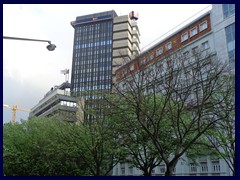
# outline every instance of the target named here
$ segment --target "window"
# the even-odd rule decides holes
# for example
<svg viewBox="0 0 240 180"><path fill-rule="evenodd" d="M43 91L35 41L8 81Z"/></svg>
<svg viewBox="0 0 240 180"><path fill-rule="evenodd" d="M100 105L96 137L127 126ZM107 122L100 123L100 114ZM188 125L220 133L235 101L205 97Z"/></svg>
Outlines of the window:
<svg viewBox="0 0 240 180"><path fill-rule="evenodd" d="M163 62L161 60L157 62L156 67L158 69L162 71L163 67Z"/></svg>
<svg viewBox="0 0 240 180"><path fill-rule="evenodd" d="M183 42L187 40L188 38L188 33L185 33L181 35L181 42Z"/></svg>
<svg viewBox="0 0 240 180"><path fill-rule="evenodd" d="M144 58L145 59L140 60L140 66L146 63L146 59Z"/></svg>
<svg viewBox="0 0 240 180"><path fill-rule="evenodd" d="M133 175L133 167L129 167L129 175Z"/></svg>
<svg viewBox="0 0 240 180"><path fill-rule="evenodd" d="M134 70L134 64L131 64L129 68L131 72L132 71Z"/></svg>
<svg viewBox="0 0 240 180"><path fill-rule="evenodd" d="M228 54L229 62L229 66L233 68L235 65L235 23L225 28L226 36L227 44Z"/></svg>
<svg viewBox="0 0 240 180"><path fill-rule="evenodd" d="M127 70L125 69L122 71L123 75L126 75L127 74Z"/></svg>
<svg viewBox="0 0 240 180"><path fill-rule="evenodd" d="M190 34L191 37L195 36L197 33L197 27L193 27L195 28L191 29Z"/></svg>
<svg viewBox="0 0 240 180"><path fill-rule="evenodd" d="M160 165L160 173L165 173L165 165Z"/></svg>
<svg viewBox="0 0 240 180"><path fill-rule="evenodd" d="M121 167L121 174L124 175L125 175L125 167Z"/></svg>
<svg viewBox="0 0 240 180"><path fill-rule="evenodd" d="M192 49L192 53L194 54L198 53L198 46L197 46L193 48Z"/></svg>
<svg viewBox="0 0 240 180"><path fill-rule="evenodd" d="M212 168L213 172L220 172L220 166L219 161L212 161Z"/></svg>
<svg viewBox="0 0 240 180"><path fill-rule="evenodd" d="M120 164L121 170L121 175L125 175L125 164Z"/></svg>
<svg viewBox="0 0 240 180"><path fill-rule="evenodd" d="M202 162L200 163L201 167L201 172L208 172L208 169L207 162Z"/></svg>
<svg viewBox="0 0 240 180"><path fill-rule="evenodd" d="M151 60L154 59L154 54L153 53L149 55L149 59Z"/></svg>
<svg viewBox="0 0 240 180"><path fill-rule="evenodd" d="M207 21L204 22L199 25L199 28L200 32L206 29L207 29Z"/></svg>
<svg viewBox="0 0 240 180"><path fill-rule="evenodd" d="M183 54L184 59L185 58L188 58L189 56L189 51L185 51Z"/></svg>
<svg viewBox="0 0 240 180"><path fill-rule="evenodd" d="M185 72L185 80L188 81L190 80L192 76L192 72L189 70Z"/></svg>
<svg viewBox="0 0 240 180"><path fill-rule="evenodd" d="M163 52L163 48L162 47L156 50L156 56L158 56L162 54Z"/></svg>
<svg viewBox="0 0 240 180"><path fill-rule="evenodd" d="M205 50L209 48L209 44L207 40L206 42L202 43L202 50Z"/></svg>
<svg viewBox="0 0 240 180"><path fill-rule="evenodd" d="M172 43L170 42L166 44L166 50L170 50L172 47Z"/></svg>
<svg viewBox="0 0 240 180"><path fill-rule="evenodd" d="M190 163L190 172L197 172L197 168L195 164L194 163Z"/></svg>
<svg viewBox="0 0 240 180"><path fill-rule="evenodd" d="M234 14L235 14L235 4L223 4L222 7L223 7L223 11L224 19Z"/></svg>

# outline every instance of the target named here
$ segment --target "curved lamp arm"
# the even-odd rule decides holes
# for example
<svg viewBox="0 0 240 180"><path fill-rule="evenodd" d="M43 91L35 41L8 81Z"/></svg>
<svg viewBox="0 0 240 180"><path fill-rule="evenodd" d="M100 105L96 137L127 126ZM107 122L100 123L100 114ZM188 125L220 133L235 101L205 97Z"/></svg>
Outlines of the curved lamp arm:
<svg viewBox="0 0 240 180"><path fill-rule="evenodd" d="M3 39L16 40L31 41L37 41L44 42L48 42L49 44L47 47L48 50L51 51L55 50L56 46L57 45L51 44L51 41L47 40L32 39L26 38L12 37L7 36L3 36Z"/></svg>
<svg viewBox="0 0 240 180"><path fill-rule="evenodd" d="M8 36L3 36L3 39L18 40L22 40L29 41L35 41L48 42L50 45L51 43L51 41L47 40L31 39L27 38L10 37Z"/></svg>

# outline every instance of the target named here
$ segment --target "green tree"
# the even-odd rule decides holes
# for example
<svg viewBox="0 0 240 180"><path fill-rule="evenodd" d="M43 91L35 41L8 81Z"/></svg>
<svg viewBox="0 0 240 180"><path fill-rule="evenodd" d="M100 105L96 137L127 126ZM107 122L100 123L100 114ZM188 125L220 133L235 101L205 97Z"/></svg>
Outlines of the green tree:
<svg viewBox="0 0 240 180"><path fill-rule="evenodd" d="M141 170L142 170L144 176L152 176L152 170L156 167L161 163L161 159L158 155L158 153L151 140L147 134L143 131L136 120L137 118L135 114L135 109L129 106L124 99L120 99L114 94L111 95L105 98L109 106L105 110L105 115L109 121L109 128L111 128L113 134L115 134L115 137L118 143L120 152L121 152L120 163L127 163ZM121 104L121 107L117 106L117 108L114 107L115 104Z"/></svg>
<svg viewBox="0 0 240 180"><path fill-rule="evenodd" d="M211 129L207 132L206 136L209 141L214 149L216 150L218 159L219 158L221 158L225 161L232 172L234 176L236 171L235 154L235 75L226 73L221 79L224 83L220 87L215 90L216 94L212 99L213 102L217 101L221 103L215 103L215 108L214 106L213 111L215 114L220 120L213 129Z"/></svg>
<svg viewBox="0 0 240 180"><path fill-rule="evenodd" d="M3 155L4 159L4 174L8 176L12 176L16 175L21 176L33 175L42 176L67 175L87 175L88 173L83 162L79 160L78 148L74 146L73 147L68 135L72 128L68 128L74 124L52 119L42 118L44 119L34 118L27 121L22 121L21 123L17 123L13 125L9 124L4 124L4 136L3 140L4 144L4 151ZM62 143L67 142L69 143Z"/></svg>
<svg viewBox="0 0 240 180"><path fill-rule="evenodd" d="M214 127L220 118L216 116L212 110L220 101L210 101L215 94L215 90L225 82L219 81L225 70L225 66L220 64L216 56L211 53L200 52L191 57L186 57L181 52L177 52L147 66L142 63L137 64L139 71L135 73L125 66L127 72L123 75L124 79L115 86L115 92L126 101L129 109L134 109L136 121L143 131L148 135L158 152L160 156L166 165L166 169L165 176L171 176L175 167L179 159L196 144L199 144L206 131ZM121 108L121 104L115 104L115 108ZM129 77L124 77L127 73Z"/></svg>
<svg viewBox="0 0 240 180"><path fill-rule="evenodd" d="M104 101L101 99L102 93L96 92L91 95L100 97L100 99L88 99L88 101L82 101L84 100L79 101L78 107L79 107L77 114L77 122L75 126L76 131L72 131L76 133L70 135L75 139L74 143L81 149L81 157L89 170L90 174L96 176L111 175L113 167L117 164L119 160L118 145L116 141L115 136L112 131L106 118L103 114L103 109L106 105ZM85 117L92 117L89 119Z"/></svg>

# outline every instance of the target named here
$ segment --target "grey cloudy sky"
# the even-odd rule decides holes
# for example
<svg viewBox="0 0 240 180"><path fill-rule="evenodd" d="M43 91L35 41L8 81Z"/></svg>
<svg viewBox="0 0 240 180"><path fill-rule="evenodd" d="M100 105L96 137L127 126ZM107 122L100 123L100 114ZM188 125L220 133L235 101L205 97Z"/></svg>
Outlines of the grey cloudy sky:
<svg viewBox="0 0 240 180"><path fill-rule="evenodd" d="M64 81L65 77L59 71L69 67L71 74L71 67L73 44L74 30L70 24L70 22L75 20L77 16L111 10L115 10L118 15L127 15L130 11L135 11L139 13L138 25L140 30L141 38L140 36L141 43L140 47L143 49L151 43L162 36L170 30L188 19L184 24L195 18L207 10L211 9L211 5L207 4L134 4L67 4L48 4L44 5L12 4L3 4L3 35L8 36L48 40L57 45L56 50L51 52L46 50L47 43L41 42L20 41L10 40L3 40L3 103L10 105L18 104L22 108L30 109L38 103L43 97L46 92L54 85L58 85ZM11 121L12 113L10 109L3 108L3 123ZM28 113L17 111L17 121L28 118Z"/></svg>

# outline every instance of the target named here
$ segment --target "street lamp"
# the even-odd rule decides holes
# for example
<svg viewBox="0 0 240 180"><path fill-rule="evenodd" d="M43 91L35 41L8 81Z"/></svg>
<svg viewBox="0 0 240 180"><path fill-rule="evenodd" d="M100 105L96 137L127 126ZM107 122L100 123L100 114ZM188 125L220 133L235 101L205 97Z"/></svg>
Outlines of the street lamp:
<svg viewBox="0 0 240 180"><path fill-rule="evenodd" d="M49 44L46 48L50 51L54 51L56 47L56 45L51 43L51 41L47 40L32 39L24 38L13 37L3 36L3 39L16 40L32 41L33 41L48 42Z"/></svg>

